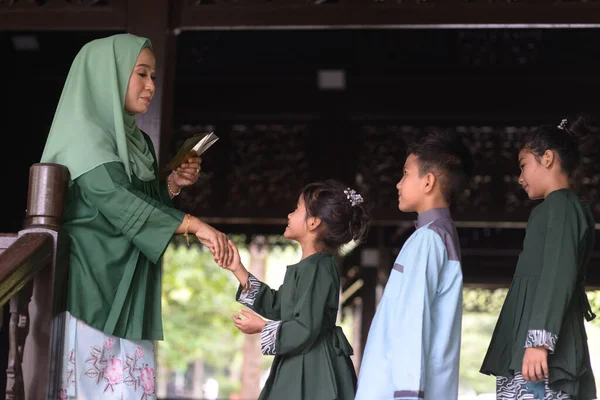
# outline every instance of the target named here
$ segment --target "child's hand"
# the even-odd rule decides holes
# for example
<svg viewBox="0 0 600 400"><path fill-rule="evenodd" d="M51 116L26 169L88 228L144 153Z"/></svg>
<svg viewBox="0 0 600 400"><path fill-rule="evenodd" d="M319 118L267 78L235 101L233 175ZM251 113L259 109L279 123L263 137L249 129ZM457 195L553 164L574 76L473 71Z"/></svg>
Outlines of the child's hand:
<svg viewBox="0 0 600 400"><path fill-rule="evenodd" d="M240 312L244 318L241 318L237 315L233 315L233 320L236 327L246 334L253 334L260 333L266 324L266 321L265 321L255 313L246 311L241 309Z"/></svg>
<svg viewBox="0 0 600 400"><path fill-rule="evenodd" d="M548 351L545 347L539 346L541 347L527 348L525 350L522 367L522 374L525 380L537 382L544 381L544 379L548 377L548 366L547 361Z"/></svg>
<svg viewBox="0 0 600 400"><path fill-rule="evenodd" d="M230 256L225 259L219 265L223 268L235 272L242 266L240 258L239 251L232 241L228 240L227 244L229 249Z"/></svg>

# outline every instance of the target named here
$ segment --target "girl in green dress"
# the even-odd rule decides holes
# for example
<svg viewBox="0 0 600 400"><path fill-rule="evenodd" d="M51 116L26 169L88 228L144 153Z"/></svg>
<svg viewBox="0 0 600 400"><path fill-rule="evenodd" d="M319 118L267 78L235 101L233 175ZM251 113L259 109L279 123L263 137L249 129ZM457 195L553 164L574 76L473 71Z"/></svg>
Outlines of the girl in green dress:
<svg viewBox="0 0 600 400"><path fill-rule="evenodd" d="M541 126L525 137L519 155L520 176L518 181L531 199L544 199L532 211L527 224L525 239L512 283L498 320L481 372L497 376L497 400L537 399L542 400L585 400L597 398L583 318L589 321L594 318L585 291L585 275L594 245L595 222L589 207L570 188L570 179L579 162L580 154L578 135L585 129L585 119L580 117L571 123L564 118L558 126Z"/></svg>
<svg viewBox="0 0 600 400"><path fill-rule="evenodd" d="M353 400L356 388L356 375L350 356L354 353L341 328L335 325L340 295L340 278L334 253L340 246L353 240L360 243L366 235L370 219L362 197L353 190L336 181L327 181L306 186L299 197L296 209L290 214L284 236L299 243L302 249L302 259L297 264L288 266L282 286L278 290L274 290L251 275L240 262L239 254L234 245L230 242L234 255L234 262L222 266L234 273L240 284L237 300L271 321L266 321L253 313L241 311L243 318L233 316L234 324L245 334L261 333L261 349L264 355L275 355L269 376L259 398L263 399L310 400Z"/></svg>

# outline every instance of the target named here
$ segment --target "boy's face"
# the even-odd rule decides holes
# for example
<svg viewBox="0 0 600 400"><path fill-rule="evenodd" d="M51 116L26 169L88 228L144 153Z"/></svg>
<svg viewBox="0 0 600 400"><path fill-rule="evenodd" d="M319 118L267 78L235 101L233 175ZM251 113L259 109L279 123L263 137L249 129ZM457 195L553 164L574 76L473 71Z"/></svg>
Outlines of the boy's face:
<svg viewBox="0 0 600 400"><path fill-rule="evenodd" d="M404 212L414 212L418 210L420 205L424 199L425 193L424 189L426 185L425 178L426 174L421 177L419 175L419 166L417 157L410 153L405 162L402 179L397 183L396 187L398 191L398 195L399 209Z"/></svg>

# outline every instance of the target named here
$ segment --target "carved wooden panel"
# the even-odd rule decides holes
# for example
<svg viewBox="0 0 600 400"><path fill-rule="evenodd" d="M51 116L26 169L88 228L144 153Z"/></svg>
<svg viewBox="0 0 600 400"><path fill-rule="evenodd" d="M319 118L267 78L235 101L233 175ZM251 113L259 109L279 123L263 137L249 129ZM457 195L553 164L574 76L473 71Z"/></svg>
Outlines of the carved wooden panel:
<svg viewBox="0 0 600 400"><path fill-rule="evenodd" d="M377 220L391 223L412 218L398 211L395 185L401 177L407 144L434 128L453 130L461 134L473 152L477 169L466 196L454 205L455 216L463 221L525 221L535 203L529 200L518 184L517 155L523 135L536 124L558 122L565 109L596 113L594 95L598 86L597 71L600 65L594 51L600 37L594 29L425 29L287 31L272 33L261 30L192 32L180 34L178 56L178 98L184 99L175 106L177 126L196 121L213 121L218 133L227 132L228 140L217 144L233 158L216 169L210 165L212 153L205 158L204 171L214 174L204 193L193 191L197 199L186 199L186 205L214 215L242 217L267 216L277 218L287 214L281 195L272 186L284 182L281 191L327 176L354 184L371 201ZM240 117L236 113L248 115L268 127L282 123L277 116L290 112L319 112L310 122L286 121L277 137L290 141L290 148L281 147L278 151L289 151L288 160L299 154L309 157L306 165L297 164L293 177L269 181L256 160L245 155L231 156L250 146L263 145L262 138L272 134L256 128L259 124ZM344 90L334 93L317 90L315 74L324 65L334 65L345 71L348 85ZM598 215L597 159L588 160L582 193L591 199ZM271 168L280 168L264 154L260 163ZM253 133L247 137L233 128L238 123ZM241 187L235 176L253 182ZM306 135L295 134L296 123ZM288 176L292 173L283 168L279 173ZM267 141L263 144L273 150L273 144ZM187 98L198 98L193 104ZM177 134L181 143L181 128Z"/></svg>
<svg viewBox="0 0 600 400"><path fill-rule="evenodd" d="M458 36L460 60L461 64L473 66L491 65L498 66L519 66L531 64L541 58L540 52L544 37L544 31L539 29L535 30L468 30L460 31Z"/></svg>
<svg viewBox="0 0 600 400"><path fill-rule="evenodd" d="M476 166L476 172L466 193L453 207L464 218L479 220L496 217L506 214L505 209L516 197L520 205L522 196L515 195L514 181L517 150L506 148L511 138L505 138L504 133L489 127L474 127L470 126L444 127L379 124L369 124L361 126L359 132L362 150L359 156L359 185L371 201L376 213L382 217L386 214L390 219L397 208L397 192L395 185L401 178L402 171L408 145L433 129L452 129L460 133L473 154ZM505 194L500 192L499 182L506 190ZM511 213L515 211L514 206L506 212Z"/></svg>
<svg viewBox="0 0 600 400"><path fill-rule="evenodd" d="M369 202L374 211L374 215L381 217L385 214L391 215L392 210L397 207L398 196L395 186L401 178L408 144L417 138L419 134L412 126L398 125L386 125L366 124L359 127L357 134L360 148L357 161L357 189Z"/></svg>
<svg viewBox="0 0 600 400"><path fill-rule="evenodd" d="M232 126L231 131L232 152L229 159L232 167L227 177L229 184L231 197L224 202L227 208L238 208L247 209L271 207L279 207L283 204L294 205L299 187L309 180L309 169L307 151L310 147L310 133L306 124L272 124L266 123L250 126L238 124Z"/></svg>
<svg viewBox="0 0 600 400"><path fill-rule="evenodd" d="M311 178L309 150L313 146L310 122L267 122L263 123L251 122L228 123L209 125L184 126L176 133L177 137L174 148L178 148L185 139L195 132L214 131L221 139L204 154L202 166L202 173L198 184L182 192L178 201L182 208L194 211L197 215L228 217L255 217L286 218L296 204L299 191Z"/></svg>
<svg viewBox="0 0 600 400"><path fill-rule="evenodd" d="M455 218L462 221L525 222L536 201L529 200L517 181L519 173L517 158L522 138L533 126L479 125L460 125L441 124L433 125L369 121L354 121L349 131L343 130L343 141L336 141L339 133L328 131L328 121L292 122L268 122L218 123L212 126L183 126L177 133L176 147L194 132L215 130L222 139L205 154L202 172L199 184L184 191L178 200L183 208L199 215L229 218L285 218L296 202L300 189L308 182L325 178L339 179L355 186L370 203L376 220L389 222L410 219L414 216L397 211L397 183L401 178L408 144L435 129L453 130L460 134L472 152L475 162L475 173L465 194L452 206ZM600 181L600 156L591 156L584 159L584 172L578 192L591 203L595 216L600 217L598 185ZM319 135L327 131L329 136ZM330 135L335 143L331 146Z"/></svg>
<svg viewBox="0 0 600 400"><path fill-rule="evenodd" d="M453 206L457 219L480 221L525 221L532 207L538 202L529 199L518 183L519 172L517 158L523 137L533 127L529 126L439 126L435 127L385 124L364 124L358 131L361 151L358 156L358 185L368 196L375 209L376 215L393 217L397 204L397 194L395 185L401 177L403 163L405 159L407 144L434 129L454 130L460 133L473 154L476 168L468 190ZM600 156L586 156L582 160L582 178L578 190L579 194L590 203L596 216L600 218L600 195L598 187L600 180Z"/></svg>

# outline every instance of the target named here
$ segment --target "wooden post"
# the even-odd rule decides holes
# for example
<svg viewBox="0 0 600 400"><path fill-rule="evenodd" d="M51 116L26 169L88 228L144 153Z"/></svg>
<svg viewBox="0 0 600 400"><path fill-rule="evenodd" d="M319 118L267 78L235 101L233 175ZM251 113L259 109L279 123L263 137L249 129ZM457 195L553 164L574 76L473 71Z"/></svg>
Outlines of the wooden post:
<svg viewBox="0 0 600 400"><path fill-rule="evenodd" d="M63 216L69 173L66 167L56 164L45 164L41 163L32 165L30 173L25 229L19 232L19 236L43 233L50 235L53 239L54 249L49 267L44 268L33 277L33 294L29 308L30 321L29 330L22 353L23 361L23 379L26 399L32 400L57 398L60 384L62 363L65 324L66 286L68 270L68 238L59 231ZM24 327L19 326L23 331Z"/></svg>
<svg viewBox="0 0 600 400"><path fill-rule="evenodd" d="M178 1L158 0L127 0L127 31L132 34L149 38L152 43L153 51L156 58L156 90L151 104L146 114L137 116L138 126L151 137L160 163L165 161L163 156L168 152L166 145L169 141L172 124L172 116L176 51L176 37L172 25L179 13Z"/></svg>
<svg viewBox="0 0 600 400"><path fill-rule="evenodd" d="M361 319L360 339L361 357L362 360L362 353L365 348L371 323L376 311L377 304L376 301L377 273L377 268L363 268L361 274L364 284L361 290L361 300L362 298L361 309L362 312Z"/></svg>
<svg viewBox="0 0 600 400"><path fill-rule="evenodd" d="M26 216L24 226L26 228L41 227L46 228L59 229L61 223L64 215L64 209L67 185L69 178L69 173L67 168L56 164L44 163L39 163L33 165L30 169Z"/></svg>
<svg viewBox="0 0 600 400"><path fill-rule="evenodd" d="M351 358L353 363L354 368L357 374L360 372L360 366L362 361L363 351L364 351L362 338L361 333L363 329L362 324L362 297L357 297L353 300L351 308L353 317L352 329L353 333L353 339L351 344L354 350L354 354Z"/></svg>
<svg viewBox="0 0 600 400"><path fill-rule="evenodd" d="M20 291L11 298L10 303L9 341L9 351L8 366L6 372L7 377L6 394L6 400L20 400L25 398L24 389L23 359L25 342L29 332L30 318L28 307L32 294L32 285L30 282Z"/></svg>
<svg viewBox="0 0 600 400"><path fill-rule="evenodd" d="M260 391L261 362L263 358L260 348L260 334L244 335L243 354L243 361L241 373L242 382L241 387L241 399L254 399L258 398ZM250 245L250 271L255 277L261 281L265 279L265 271L267 251L267 247L264 236L255 236Z"/></svg>

